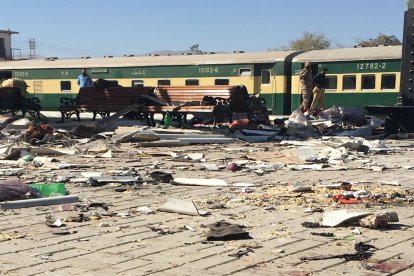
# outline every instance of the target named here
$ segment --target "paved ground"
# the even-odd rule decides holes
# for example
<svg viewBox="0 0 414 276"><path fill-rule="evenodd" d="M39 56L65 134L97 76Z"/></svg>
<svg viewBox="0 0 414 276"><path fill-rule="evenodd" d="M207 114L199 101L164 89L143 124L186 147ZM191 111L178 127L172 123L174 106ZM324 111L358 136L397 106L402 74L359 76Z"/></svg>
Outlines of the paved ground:
<svg viewBox="0 0 414 276"><path fill-rule="evenodd" d="M389 141L390 145L399 147L398 152L387 155L376 155L371 158L377 163L387 165L388 169L378 172L362 169L310 171L297 171L277 170L260 176L253 172L235 172L224 170L209 172L200 169L199 163L174 161L162 154L169 150L187 152L202 152L210 163L224 164L233 159L240 159L249 151L278 151L279 147L272 143L255 144L239 143L223 146L191 146L167 149L163 148L140 148L126 143L113 151L114 157L102 159L90 157L58 157L58 159L73 163L91 164L92 168L50 171L39 168L28 168L22 179L35 180L41 176L62 175L78 177L81 171L97 171L106 174L115 169L135 168L142 172L156 169L171 171L175 177L195 177L224 179L229 184L244 182L258 184L257 191L251 194L240 193L240 189L231 186L222 188L178 186L168 184L148 185L139 189L131 189L125 192L115 192L114 184L98 187L83 187L78 184L68 183L67 188L71 194L77 194L84 200L108 203L110 212L118 213L118 216L104 216L100 219L77 223L68 221L67 226L72 233L64 236L54 235L45 223L47 215L63 219L80 212L76 211L60 212L58 206L42 207L0 211L0 231L25 235L25 237L0 242L0 275L217 275L414 275L414 231L414 207L412 203L399 206L394 204L345 206L338 206L327 200L320 202L305 196L298 198L294 205L289 197L276 197L272 191L279 187L283 190L288 184L298 180L314 185L324 182L357 181L365 180L374 183L367 187L378 187L378 181L398 180L402 188L414 192L414 174L403 166L413 165L414 140ZM353 236L351 227L340 227L329 229L309 229L301 226L301 222L320 220L323 213L303 213L304 208L313 206L323 208L325 212L342 208L376 211L397 211L401 221L389 229L379 230L359 228L362 234ZM207 231L203 226L220 220L245 225L253 240L218 242L207 242L203 234ZM136 210L143 205L155 210L170 198L191 198L199 208L211 211L211 216L197 217L160 212L143 216ZM345 261L341 259L334 259L315 261L301 261L299 257L354 252L353 246L356 241L366 242L379 248L368 261ZM351 236L356 240L335 240L309 234L316 231L334 233L336 237ZM161 235L149 228L160 225L178 231L173 234ZM228 256L242 248L250 247L254 252L240 258ZM225 204L227 209L208 209L212 202ZM100 209L95 209L100 213L107 213ZM103 223L109 227L101 227Z"/></svg>

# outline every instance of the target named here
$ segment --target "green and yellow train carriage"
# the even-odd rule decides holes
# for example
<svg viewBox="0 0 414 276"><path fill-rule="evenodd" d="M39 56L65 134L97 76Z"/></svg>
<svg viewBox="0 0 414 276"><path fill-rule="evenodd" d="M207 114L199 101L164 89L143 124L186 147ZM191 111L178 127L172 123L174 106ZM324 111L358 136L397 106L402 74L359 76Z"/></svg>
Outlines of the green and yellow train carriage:
<svg viewBox="0 0 414 276"><path fill-rule="evenodd" d="M76 97L79 89L77 79L81 68L88 68L88 72L93 80L101 78L115 82L122 86L148 86L171 85L176 86L189 85L245 85L250 93L259 93L266 99L268 108L275 114L282 114L290 110L290 98L287 93L290 89L291 61L296 52L286 51L271 51L258 53L208 54L201 55L117 57L101 58L65 59L26 60L0 62L0 78L14 77L23 79L30 85L28 92L40 99L43 110L57 110L60 97Z"/></svg>
<svg viewBox="0 0 414 276"><path fill-rule="evenodd" d="M325 107L329 107L333 105L340 106L347 106L362 107L365 105L394 105L397 101L399 89L400 77L401 56L402 50L401 46L385 46L383 47L349 48L311 51L300 54L293 58L292 69L293 67L291 99L292 111L300 105L301 101L299 73L305 62L310 61L312 64L312 71L316 74L321 68L326 67L328 70L327 75L327 84L325 98Z"/></svg>

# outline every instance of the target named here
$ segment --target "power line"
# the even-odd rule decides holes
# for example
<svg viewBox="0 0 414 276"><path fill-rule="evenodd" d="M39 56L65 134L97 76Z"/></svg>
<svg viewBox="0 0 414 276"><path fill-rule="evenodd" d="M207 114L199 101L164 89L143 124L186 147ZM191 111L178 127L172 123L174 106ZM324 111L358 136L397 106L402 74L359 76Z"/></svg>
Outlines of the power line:
<svg viewBox="0 0 414 276"><path fill-rule="evenodd" d="M91 55L117 55L121 56L122 54L118 53L108 52L99 51L84 49L77 48L64 46L53 44L40 42L36 41L36 48L39 49L50 50L52 51L64 53L76 55L84 55L82 54ZM19 45L23 45L26 44L27 46L28 41L22 41L16 40L16 41ZM30 45L30 41L32 40L29 40L29 47Z"/></svg>

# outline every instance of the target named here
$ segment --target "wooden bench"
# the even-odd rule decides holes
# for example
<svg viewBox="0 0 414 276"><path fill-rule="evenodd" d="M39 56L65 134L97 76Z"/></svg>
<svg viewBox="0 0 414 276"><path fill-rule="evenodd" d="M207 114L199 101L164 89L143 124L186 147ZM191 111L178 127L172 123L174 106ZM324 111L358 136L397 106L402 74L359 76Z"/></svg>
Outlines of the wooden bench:
<svg viewBox="0 0 414 276"><path fill-rule="evenodd" d="M70 98L64 97L60 99L61 106L60 104L59 110L61 113L61 122L69 118L73 115L77 116L78 121L80 121L80 112L92 112L94 121L98 113L103 118L109 116L110 112L117 112L133 104L139 100L141 96L150 95L154 92L154 87L121 87L99 88L92 87L90 88L81 88L76 98ZM146 117L148 125L150 123L149 118L147 113Z"/></svg>
<svg viewBox="0 0 414 276"><path fill-rule="evenodd" d="M0 114L8 113L12 113L14 116L18 111L22 111L22 116L23 118L27 112L38 120L40 120L40 113L41 107L39 104L39 99L36 97L26 97L28 98L23 97L21 93L19 88L11 87L0 88Z"/></svg>
<svg viewBox="0 0 414 276"><path fill-rule="evenodd" d="M247 91L244 86L160 86L155 89L154 97L159 100L159 104L146 102L147 106L141 110L150 114L151 125L154 125L154 114L161 113L164 117L167 111L171 114L172 119L180 123L182 120L187 124L187 115L197 113L211 113L215 124L226 119L231 120L231 116L233 112L246 112L246 99L248 96Z"/></svg>

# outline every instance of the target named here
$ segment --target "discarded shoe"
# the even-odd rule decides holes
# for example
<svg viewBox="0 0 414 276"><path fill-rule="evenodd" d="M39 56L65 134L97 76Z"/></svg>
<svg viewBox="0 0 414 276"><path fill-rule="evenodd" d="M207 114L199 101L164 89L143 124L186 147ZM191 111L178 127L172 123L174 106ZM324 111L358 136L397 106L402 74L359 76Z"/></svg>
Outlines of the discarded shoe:
<svg viewBox="0 0 414 276"><path fill-rule="evenodd" d="M220 221L213 224L208 225L208 228L210 228L210 231L206 234L208 242L209 241L223 241L236 240L251 239L253 238L249 236L249 232L243 230L242 226L237 224L232 224L225 221Z"/></svg>

